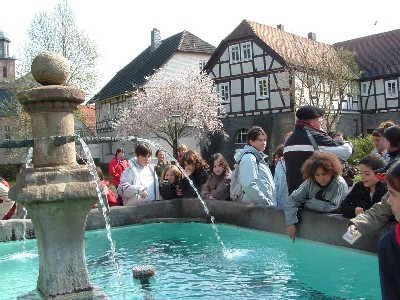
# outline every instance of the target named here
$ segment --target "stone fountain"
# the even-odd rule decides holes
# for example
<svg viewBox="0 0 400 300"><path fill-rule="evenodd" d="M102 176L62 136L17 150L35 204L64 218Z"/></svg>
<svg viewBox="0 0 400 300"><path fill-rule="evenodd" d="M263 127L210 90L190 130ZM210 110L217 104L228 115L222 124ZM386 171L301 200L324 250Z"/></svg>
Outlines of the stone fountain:
<svg viewBox="0 0 400 300"><path fill-rule="evenodd" d="M76 160L76 149L74 140L61 145L55 144L54 136L74 136L74 121L73 114L78 105L84 102L85 96L84 91L64 85L70 73L70 66L68 61L57 53L47 52L37 56L32 63L31 71L33 76L42 86L24 91L18 94L18 98L24 109L31 116L32 136L34 141L33 168L29 168L18 174L16 185L10 189L9 195L11 199L21 204L26 208L34 226L40 259L39 274L37 284L37 299L84 299L105 298L106 296L92 286L89 279L86 262L84 237L87 215L98 198L96 190L96 185L86 165L79 165ZM28 298L21 295L21 299Z"/></svg>

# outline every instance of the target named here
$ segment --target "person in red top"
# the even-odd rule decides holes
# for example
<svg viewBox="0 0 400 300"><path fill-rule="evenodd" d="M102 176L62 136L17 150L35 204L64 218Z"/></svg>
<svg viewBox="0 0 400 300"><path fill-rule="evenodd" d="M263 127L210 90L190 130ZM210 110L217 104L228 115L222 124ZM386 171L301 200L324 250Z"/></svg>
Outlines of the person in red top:
<svg viewBox="0 0 400 300"><path fill-rule="evenodd" d="M10 186L7 181L0 177L0 220L6 220L10 219L13 214L14 214L16 209L16 205L15 202L8 198L8 193Z"/></svg>
<svg viewBox="0 0 400 300"><path fill-rule="evenodd" d="M117 189L120 183L120 179L121 175L125 169L129 166L127 160L124 159L124 156L125 152L123 148L119 148L116 150L115 157L110 161L109 166L109 174L111 175L115 188ZM123 204L122 197L118 195L118 201L121 207Z"/></svg>
<svg viewBox="0 0 400 300"><path fill-rule="evenodd" d="M96 167L96 170L100 180L102 184L104 184L107 188L107 200L108 204L110 207L115 206L120 206L119 202L116 195L110 188L110 183L109 181L104 179L104 175L100 167ZM97 207L97 202L96 205L93 207Z"/></svg>

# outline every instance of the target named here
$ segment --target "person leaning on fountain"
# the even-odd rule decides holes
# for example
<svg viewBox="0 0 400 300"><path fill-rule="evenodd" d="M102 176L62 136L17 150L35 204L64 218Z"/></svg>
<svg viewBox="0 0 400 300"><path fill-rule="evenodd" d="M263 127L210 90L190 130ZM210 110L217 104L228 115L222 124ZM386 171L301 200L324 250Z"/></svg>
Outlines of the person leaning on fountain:
<svg viewBox="0 0 400 300"><path fill-rule="evenodd" d="M334 153L316 151L309 159L307 159L301 168L304 180L297 190L293 191L287 200L284 209L287 228L287 233L295 242L296 233L297 229L296 225L300 222L298 215L300 207L304 206L304 208L314 211L321 212L333 212L337 211L348 192L348 187L346 182L341 175L343 170L342 164Z"/></svg>
<svg viewBox="0 0 400 300"><path fill-rule="evenodd" d="M154 166L150 165L152 150L147 144L139 144L135 149L135 153L136 157L129 159L129 167L122 173L119 186L117 190L118 194L122 197L124 205L133 205L136 203L152 201L160 199L159 190L158 177L154 170Z"/></svg>

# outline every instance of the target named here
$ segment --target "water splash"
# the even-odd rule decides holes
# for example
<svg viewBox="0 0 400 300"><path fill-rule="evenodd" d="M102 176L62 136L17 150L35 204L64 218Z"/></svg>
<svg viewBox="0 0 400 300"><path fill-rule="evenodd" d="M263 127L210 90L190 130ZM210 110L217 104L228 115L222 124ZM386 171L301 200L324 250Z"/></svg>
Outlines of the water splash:
<svg viewBox="0 0 400 300"><path fill-rule="evenodd" d="M26 168L32 168L33 166L32 162L33 156L33 147L30 147L28 151L28 152L25 165Z"/></svg>
<svg viewBox="0 0 400 300"><path fill-rule="evenodd" d="M166 155L169 160L175 162L175 164L180 170L188 180L191 186L196 193L198 198L202 205L205 212L210 219L212 227L214 230L215 235L217 239L221 245L223 249L223 253L227 253L227 249L225 245L220 236L218 228L215 223L215 218L211 215L206 203L197 190L193 182L189 177L185 171L174 157L160 145L150 140L138 137L137 140L138 142L142 142L150 144L157 149L161 149Z"/></svg>
<svg viewBox="0 0 400 300"><path fill-rule="evenodd" d="M22 235L23 243L23 253L25 253L26 247L26 226L27 212L26 208L22 206L23 212L23 237Z"/></svg>
<svg viewBox="0 0 400 300"><path fill-rule="evenodd" d="M117 288L119 292L121 289L121 275L120 271L119 266L115 258L116 249L115 244L112 238L110 221L109 214L109 209L108 202L105 195L102 194L100 187L100 180L97 173L96 166L93 159L89 148L85 142L82 138L78 137L78 141L80 142L83 151L84 157L79 157L84 161L85 161L88 167L89 173L91 174L96 185L96 189L101 209L106 225L107 237L110 243L111 249L110 257L113 265L116 271L117 281Z"/></svg>
<svg viewBox="0 0 400 300"><path fill-rule="evenodd" d="M22 237L23 243L23 249L22 254L26 253L26 225L27 215L28 213L25 207L21 205L21 206L23 210L23 233ZM33 156L33 147L30 147L28 151L27 157L26 159L25 168L32 168L33 166L32 162ZM19 203L18 205L20 205Z"/></svg>

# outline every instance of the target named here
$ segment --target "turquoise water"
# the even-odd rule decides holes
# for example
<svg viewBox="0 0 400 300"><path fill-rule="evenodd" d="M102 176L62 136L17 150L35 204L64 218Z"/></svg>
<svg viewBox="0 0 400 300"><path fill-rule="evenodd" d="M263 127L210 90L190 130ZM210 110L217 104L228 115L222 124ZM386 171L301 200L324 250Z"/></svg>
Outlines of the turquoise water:
<svg viewBox="0 0 400 300"><path fill-rule="evenodd" d="M174 223L172 224L151 224L116 228L112 229L112 236L116 244L116 259L121 273L118 277L109 256L110 252L110 245L105 231L90 231L85 234L87 262L92 283L101 287L115 299L210 299L214 300L267 299L380 299L380 292L377 257L368 253L297 239L294 245L287 236L268 233L227 225L216 225L227 250L224 254L211 225L199 223ZM35 239L25 242L5 243L1 245L0 270L2 277L0 281L0 299L15 299L18 295L25 294L35 289L38 273L38 257ZM149 286L142 287L140 283L132 277L132 266L152 264L155 269L155 277L151 278ZM25 253L21 254L24 245Z"/></svg>

